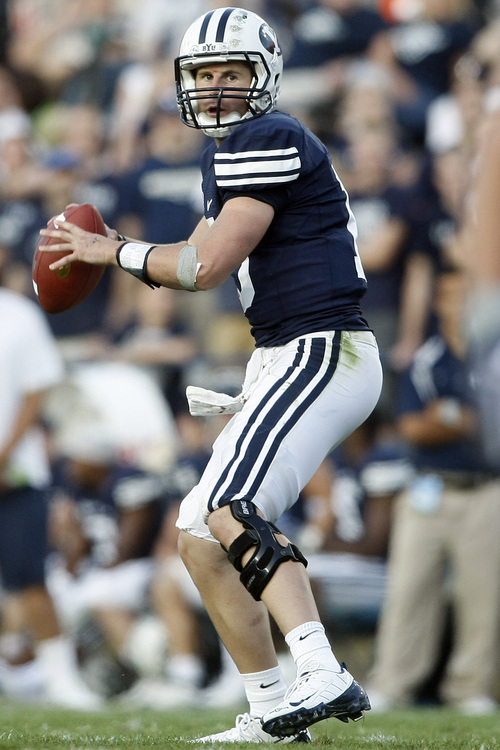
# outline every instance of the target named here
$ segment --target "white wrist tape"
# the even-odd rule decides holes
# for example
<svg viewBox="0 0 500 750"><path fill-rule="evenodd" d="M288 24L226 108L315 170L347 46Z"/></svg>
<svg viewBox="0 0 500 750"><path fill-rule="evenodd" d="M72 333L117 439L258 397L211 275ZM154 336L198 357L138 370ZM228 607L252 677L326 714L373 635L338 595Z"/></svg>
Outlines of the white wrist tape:
<svg viewBox="0 0 500 750"><path fill-rule="evenodd" d="M159 285L151 282L147 274L147 259L150 253L157 245L150 246L143 244L130 242L126 242L118 248L116 255L118 265L124 270L140 279L144 283L153 288L158 288Z"/></svg>
<svg viewBox="0 0 500 750"><path fill-rule="evenodd" d="M202 264L198 262L198 251L197 247L188 244L183 247L178 256L177 271L177 275L179 282L184 289L190 291L198 291L196 284L196 280L199 269Z"/></svg>

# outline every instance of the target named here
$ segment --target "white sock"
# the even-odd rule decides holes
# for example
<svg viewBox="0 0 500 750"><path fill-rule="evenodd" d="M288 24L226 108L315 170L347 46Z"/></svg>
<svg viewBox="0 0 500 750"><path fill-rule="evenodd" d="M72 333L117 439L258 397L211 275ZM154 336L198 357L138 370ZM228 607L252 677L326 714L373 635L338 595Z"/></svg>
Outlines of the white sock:
<svg viewBox="0 0 500 750"><path fill-rule="evenodd" d="M201 685L204 670L201 658L194 654L176 654L171 656L167 659L166 676L176 682L197 686Z"/></svg>
<svg viewBox="0 0 500 750"><path fill-rule="evenodd" d="M58 675L67 676L79 676L79 669L74 644L68 637L62 635L39 641L36 645L36 654L46 670L48 676L57 679Z"/></svg>
<svg viewBox="0 0 500 750"><path fill-rule="evenodd" d="M101 706L102 699L89 688L80 674L78 662L74 645L71 639L62 635L52 638L39 641L36 647L36 654L44 671L45 679L45 692L49 699L57 704L79 709L94 710Z"/></svg>
<svg viewBox="0 0 500 750"><path fill-rule="evenodd" d="M36 645L36 654L44 670L46 676L48 689L54 688L58 691L71 688L87 690L80 672L74 644L71 639L64 635L39 641Z"/></svg>
<svg viewBox="0 0 500 750"><path fill-rule="evenodd" d="M260 717L280 703L285 694L287 687L282 674L281 667L277 667L259 672L242 674L243 683L246 695L249 705L249 712L252 717Z"/></svg>
<svg viewBox="0 0 500 750"><path fill-rule="evenodd" d="M322 668L337 672L341 670L340 665L333 653L325 632L324 626L319 622L312 621L301 625L289 632L285 638L286 642L289 647L299 675L306 670L306 665L313 660L319 664Z"/></svg>

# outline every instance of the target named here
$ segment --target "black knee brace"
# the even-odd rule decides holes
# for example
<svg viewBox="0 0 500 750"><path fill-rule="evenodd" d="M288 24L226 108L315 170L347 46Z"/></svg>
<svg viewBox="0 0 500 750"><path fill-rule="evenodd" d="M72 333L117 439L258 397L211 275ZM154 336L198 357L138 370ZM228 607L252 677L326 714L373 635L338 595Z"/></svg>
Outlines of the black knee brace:
<svg viewBox="0 0 500 750"><path fill-rule="evenodd" d="M260 600L262 592L280 564L288 560L300 562L307 567L307 561L298 548L292 543L283 546L277 542L275 535L281 533L273 523L268 522L258 515L252 502L245 500L236 500L231 503L232 516L243 524L245 531L234 540L227 551L229 560L240 574L240 580L256 601ZM257 547L251 559L243 566L241 561L244 554L252 547Z"/></svg>

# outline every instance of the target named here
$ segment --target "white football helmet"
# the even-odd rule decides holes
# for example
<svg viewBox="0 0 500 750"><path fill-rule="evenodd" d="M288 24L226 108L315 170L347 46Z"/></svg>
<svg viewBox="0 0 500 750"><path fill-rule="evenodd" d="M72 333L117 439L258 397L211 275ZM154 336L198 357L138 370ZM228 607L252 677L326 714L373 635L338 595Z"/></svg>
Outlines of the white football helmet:
<svg viewBox="0 0 500 750"><path fill-rule="evenodd" d="M189 126L203 130L207 135L218 138L225 138L243 120L256 118L275 108L278 97L283 66L282 55L275 32L264 20L255 13L239 8L228 7L215 9L204 14L191 25L182 39L179 55L175 61L175 72L177 91L177 101L183 122ZM209 64L217 64L231 61L246 62L254 73L250 88L196 88L195 80L196 68ZM235 112L224 117L220 117L220 102L223 97L245 99L248 111L242 116ZM217 114L215 118L199 112L199 102L203 99L212 99L217 96L219 104Z"/></svg>

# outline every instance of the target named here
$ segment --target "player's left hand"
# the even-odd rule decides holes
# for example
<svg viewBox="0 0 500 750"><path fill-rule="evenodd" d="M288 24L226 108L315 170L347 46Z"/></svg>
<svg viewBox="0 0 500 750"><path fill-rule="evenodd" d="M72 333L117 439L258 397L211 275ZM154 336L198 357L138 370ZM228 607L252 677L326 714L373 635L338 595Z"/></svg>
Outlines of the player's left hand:
<svg viewBox="0 0 500 750"><path fill-rule="evenodd" d="M78 260L95 265L111 265L116 264L117 239L89 232L68 221L59 221L53 225L53 228L47 228L40 230L41 236L52 239L52 243L39 247L42 252L62 252L67 253L62 257L49 265L51 270L56 270L74 261ZM110 229L110 233L117 233Z"/></svg>

